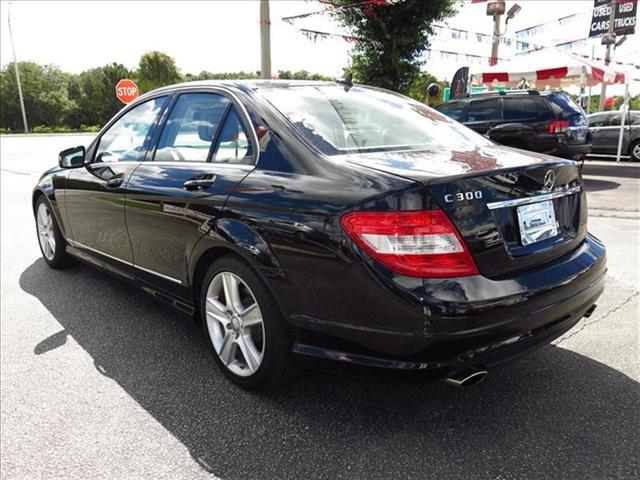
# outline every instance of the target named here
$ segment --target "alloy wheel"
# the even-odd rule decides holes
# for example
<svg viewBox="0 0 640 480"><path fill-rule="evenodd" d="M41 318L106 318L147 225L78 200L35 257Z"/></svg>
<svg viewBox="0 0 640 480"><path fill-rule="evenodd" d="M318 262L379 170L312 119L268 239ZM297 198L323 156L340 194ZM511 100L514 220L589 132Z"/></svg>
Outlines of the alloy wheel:
<svg viewBox="0 0 640 480"><path fill-rule="evenodd" d="M56 252L56 243L54 231L54 221L47 205L44 202L39 204L37 214L37 226L38 236L41 248L44 255L47 260L52 261Z"/></svg>
<svg viewBox="0 0 640 480"><path fill-rule="evenodd" d="M233 373L240 376L247 377L255 373L262 363L265 347L265 339L263 317L254 295L246 283L238 275L224 270L213 277L207 289L205 309L208 329L211 341L218 356L222 363Z"/></svg>
<svg viewBox="0 0 640 480"><path fill-rule="evenodd" d="M634 147L632 151L632 158L639 160L640 160L640 143L637 143Z"/></svg>

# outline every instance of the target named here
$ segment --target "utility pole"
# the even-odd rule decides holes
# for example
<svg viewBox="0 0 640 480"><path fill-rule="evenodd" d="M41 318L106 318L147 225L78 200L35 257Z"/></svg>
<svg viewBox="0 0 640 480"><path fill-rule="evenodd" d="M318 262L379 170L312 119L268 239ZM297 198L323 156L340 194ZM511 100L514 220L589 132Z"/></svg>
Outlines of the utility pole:
<svg viewBox="0 0 640 480"><path fill-rule="evenodd" d="M502 15L494 15L493 18L494 27L493 32L493 38L491 54L490 62L490 66L496 65L498 61L498 55L500 40L500 20Z"/></svg>
<svg viewBox="0 0 640 480"><path fill-rule="evenodd" d="M260 29L261 51L261 77L264 79L271 79L271 59L270 36L270 23L269 0L260 0Z"/></svg>
<svg viewBox="0 0 640 480"><path fill-rule="evenodd" d="M10 38L11 42L14 61L14 67L21 109L24 131L26 133L28 133L28 126L27 121L21 84L18 65L13 38L10 17L10 12L11 2L8 5L8 25Z"/></svg>
<svg viewBox="0 0 640 480"><path fill-rule="evenodd" d="M491 66L496 65L498 61L498 53L500 42L500 37L506 33L509 21L514 18L517 13L522 9L517 3L513 5L506 14L507 16L505 22L505 31L500 33L500 21L502 16L505 12L506 5L504 0L500 0L498 1L494 1L487 3L487 7L486 14L493 17L494 26L493 35L492 47L490 61Z"/></svg>
<svg viewBox="0 0 640 480"><path fill-rule="evenodd" d="M611 58L611 48L615 41L616 36L614 31L616 0L613 0L609 3L610 11L608 29L607 33L602 36L602 44L606 45L605 65L609 65ZM603 78L599 103L599 111L604 110L604 103L606 95L607 85Z"/></svg>

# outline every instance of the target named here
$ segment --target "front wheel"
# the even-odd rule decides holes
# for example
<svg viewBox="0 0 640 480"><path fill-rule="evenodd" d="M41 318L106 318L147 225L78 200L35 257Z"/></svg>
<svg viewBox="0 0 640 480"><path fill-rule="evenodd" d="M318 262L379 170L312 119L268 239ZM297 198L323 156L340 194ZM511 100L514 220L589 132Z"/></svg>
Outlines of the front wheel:
<svg viewBox="0 0 640 480"><path fill-rule="evenodd" d="M56 269L65 268L72 265L74 262L73 258L66 252L66 242L59 228L49 205L44 196L41 195L38 199L35 206L36 226L38 237L39 245L44 259L49 266Z"/></svg>
<svg viewBox="0 0 640 480"><path fill-rule="evenodd" d="M251 268L243 262L233 257L224 257L214 262L204 276L200 298L200 310L203 329L208 343L216 361L227 377L243 388L256 389L272 386L283 382L293 374L295 361L291 352L292 342L290 332L265 284Z"/></svg>
<svg viewBox="0 0 640 480"><path fill-rule="evenodd" d="M630 147L630 157L631 161L640 162L640 140L636 140Z"/></svg>

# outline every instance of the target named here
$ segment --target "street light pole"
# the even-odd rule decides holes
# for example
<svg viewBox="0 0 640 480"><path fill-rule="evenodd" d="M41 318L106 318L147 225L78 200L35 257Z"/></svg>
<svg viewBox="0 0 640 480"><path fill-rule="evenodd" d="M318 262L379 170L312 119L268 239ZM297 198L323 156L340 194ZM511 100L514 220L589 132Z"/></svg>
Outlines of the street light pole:
<svg viewBox="0 0 640 480"><path fill-rule="evenodd" d="M21 110L24 130L25 133L28 133L28 126L27 121L21 84L18 64L17 60L12 32L10 17L10 11L11 3L9 3L8 8L8 26L11 43L14 61L14 66Z"/></svg>
<svg viewBox="0 0 640 480"><path fill-rule="evenodd" d="M498 55L500 40L500 23L501 15L494 15L493 18L494 25L493 36L492 48L491 52L490 65L492 66L497 64L498 60Z"/></svg>
<svg viewBox="0 0 640 480"><path fill-rule="evenodd" d="M269 0L260 0L260 29L261 51L261 77L264 79L271 79L271 60L270 37L270 23Z"/></svg>

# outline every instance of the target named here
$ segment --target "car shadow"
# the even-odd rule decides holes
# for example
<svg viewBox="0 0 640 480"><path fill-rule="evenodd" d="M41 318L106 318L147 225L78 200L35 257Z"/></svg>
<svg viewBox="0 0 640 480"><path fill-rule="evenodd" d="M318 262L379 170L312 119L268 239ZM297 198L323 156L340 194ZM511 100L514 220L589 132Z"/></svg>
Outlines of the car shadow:
<svg viewBox="0 0 640 480"><path fill-rule="evenodd" d="M612 181L588 178L583 178L585 186L587 192L593 192L616 189L620 187L620 183Z"/></svg>
<svg viewBox="0 0 640 480"><path fill-rule="evenodd" d="M69 335L91 356L99 373L109 376L186 447L202 468L224 479L256 478L271 479L294 478L631 478L637 472L639 383L600 362L559 347L546 347L491 374L481 385L461 390L439 383L412 383L365 381L306 371L290 383L266 393L248 393L234 386L218 371L196 324L116 279L83 265L64 271L53 271L39 258L20 275L20 288L39 299L64 329L34 345L34 354L42 355L64 346Z"/></svg>
<svg viewBox="0 0 640 480"><path fill-rule="evenodd" d="M640 179L640 168L636 165L628 163L617 163L615 160L605 165L601 164L592 164L587 161L584 164L582 171L583 176L587 175L598 176L624 178L629 178Z"/></svg>

